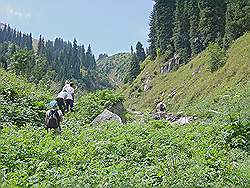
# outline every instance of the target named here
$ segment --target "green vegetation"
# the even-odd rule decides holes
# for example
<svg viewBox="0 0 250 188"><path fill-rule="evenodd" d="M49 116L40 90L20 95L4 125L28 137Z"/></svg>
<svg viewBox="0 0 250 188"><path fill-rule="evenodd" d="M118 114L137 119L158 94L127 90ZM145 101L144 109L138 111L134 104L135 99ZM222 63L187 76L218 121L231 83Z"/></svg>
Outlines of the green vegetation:
<svg viewBox="0 0 250 188"><path fill-rule="evenodd" d="M127 76L129 70L129 66L132 59L132 55L129 53L119 53L112 56L104 58L99 59L97 62L97 69L101 72L102 72L106 75L111 79L111 83L116 86L118 85L122 85L126 76Z"/></svg>
<svg viewBox="0 0 250 188"><path fill-rule="evenodd" d="M167 122L150 120L144 124L136 122L123 125L112 123L95 125L89 124L97 115L110 105L123 100L121 95L112 91L101 91L84 95L78 101L74 112L66 115L62 127L63 131L62 135L57 136L52 133L47 134L43 127L34 126L34 118L32 113L44 112L44 104L49 97L41 91L36 89L32 84L28 84L14 75L1 70L1 77L5 84L1 89L1 91L9 87L16 92L18 103L9 103L13 92L9 92L7 99L3 93L1 103L8 103L9 109L5 111L1 105L1 112L22 111L20 115L16 113L8 114L9 119L16 117L28 117L23 120L9 121L3 124L3 128L0 132L0 185L5 186L113 186L125 187L146 186L247 186L249 182L248 162L249 157L247 151L246 144L249 133L248 121L239 121L237 114L235 116L231 115L227 122L211 123L195 123L185 126L171 125ZM35 100L39 103L42 109L33 109ZM42 126L43 116L37 120ZM35 108L39 106L36 102Z"/></svg>
<svg viewBox="0 0 250 188"><path fill-rule="evenodd" d="M250 29L249 26L249 20L250 16L249 11L249 0L167 0L154 0L155 2L152 14L151 13L150 24L149 43L150 41L149 53L154 60L157 56L157 52L161 51L160 55L164 55L166 59L171 58L174 54L178 54L181 63L187 63L192 56L190 55L196 55L206 49L210 42L216 42L227 48L233 41L241 36Z"/></svg>
<svg viewBox="0 0 250 188"><path fill-rule="evenodd" d="M97 115L99 115L105 109L119 102L123 102L124 98L120 93L117 93L112 90L101 90L103 91L98 91L94 93L90 93L79 98L77 105L75 108L75 112L71 114L70 115L71 120L74 120L74 123L78 122L80 124L78 125L83 125L91 123ZM78 120L80 119L81 121Z"/></svg>
<svg viewBox="0 0 250 188"><path fill-rule="evenodd" d="M238 149L228 150L224 142L221 132L222 127L217 124L211 125L194 124L183 127L174 127L162 122L152 122L147 125L131 124L124 126L110 123L102 125L86 125L82 127L77 125L72 122L71 124L63 124L63 136L55 137L50 134L46 134L43 129L36 129L29 127L19 129L5 128L1 131L0 138L0 145L1 185L6 186L16 185L23 186L107 186L131 187L138 186L211 186L217 187L224 186L247 186L249 178L247 170L247 153Z"/></svg>
<svg viewBox="0 0 250 188"><path fill-rule="evenodd" d="M88 47L86 53L85 51L84 45L78 45L75 38L72 45L71 41L66 42L61 38L57 38L53 41L46 41L40 34L39 40L32 39L32 35L22 33L13 29L8 25L5 24L4 27L0 28L0 67L6 70L10 69L15 70L17 74L21 74L29 79L29 81L38 83L39 82L49 81L60 82L58 85L63 84L65 80L72 80L77 83L80 90L96 90L111 87L107 78L96 70L96 61L90 45ZM33 47L33 41L35 41L34 46L34 50Z"/></svg>
<svg viewBox="0 0 250 188"><path fill-rule="evenodd" d="M186 114L210 117L217 114L224 114L232 108L241 107L247 114L249 107L249 78L250 68L249 70L250 49L249 45L250 41L250 33L247 33L233 44L226 53L227 59L225 65L212 74L210 70L211 62L215 58L216 67L219 62L216 58L220 58L223 54L220 49L218 52L216 48L211 54L211 48L210 48L199 55L186 65L180 67L177 71L168 73L161 74L160 69L163 65L164 59L159 57L154 63L148 57L143 65L145 64L144 69L132 85L126 88L125 92L127 97L128 97L127 106L137 109L144 108L153 110L155 101L161 97L167 104L168 112L176 112L181 111ZM148 77L150 80L148 84L150 89L144 92L145 81Z"/></svg>
<svg viewBox="0 0 250 188"><path fill-rule="evenodd" d="M44 125L44 114L46 109L45 105L51 98L49 94L49 90L43 86L41 89L36 89L35 85L28 83L17 77L13 74L8 73L0 68L0 76L1 80L0 91L0 121L2 126L14 126L12 125L21 126L31 125L34 126L40 126Z"/></svg>
<svg viewBox="0 0 250 188"><path fill-rule="evenodd" d="M35 53L32 49L32 36L17 32L6 25L0 31L0 73L0 185L4 187L54 187L186 187L250 187L249 157L250 123L249 115L250 93L249 77L250 71L249 61L250 57L250 33L243 34L249 29L247 22L249 17L247 0L223 0L219 1L197 0L154 0L155 4L151 15L149 39L150 47L147 51L150 55L146 58L141 42L137 43L135 53L131 45L131 53L121 53L110 57L101 53L96 64L90 44L86 52L83 45L78 46L76 39L71 43L58 38L54 41L46 41L40 36ZM67 113L62 124L62 135L56 135L52 130L48 135L44 127L44 118L48 103L52 98L49 83L55 81L63 83L65 79L71 79L87 90L109 87L107 76L117 86L122 86L123 94L113 90L105 90L87 93L77 98L73 112ZM92 123L95 117L112 105L123 102L131 109L139 109L145 112L154 110L155 102L160 99L167 103L167 112L171 112L198 116L198 120L186 125L171 124L164 120L154 120L147 114L140 120L127 113L127 125L112 122L97 124ZM163 72L172 65L171 70Z"/></svg>

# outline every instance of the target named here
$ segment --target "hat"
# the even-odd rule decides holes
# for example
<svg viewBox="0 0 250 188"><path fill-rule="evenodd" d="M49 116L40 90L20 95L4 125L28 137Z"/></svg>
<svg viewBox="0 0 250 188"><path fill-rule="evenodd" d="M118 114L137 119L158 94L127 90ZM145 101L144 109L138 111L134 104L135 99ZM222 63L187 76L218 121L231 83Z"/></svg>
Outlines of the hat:
<svg viewBox="0 0 250 188"><path fill-rule="evenodd" d="M53 108L58 106L58 104L56 100L54 100L50 102L49 105L50 107L54 107Z"/></svg>

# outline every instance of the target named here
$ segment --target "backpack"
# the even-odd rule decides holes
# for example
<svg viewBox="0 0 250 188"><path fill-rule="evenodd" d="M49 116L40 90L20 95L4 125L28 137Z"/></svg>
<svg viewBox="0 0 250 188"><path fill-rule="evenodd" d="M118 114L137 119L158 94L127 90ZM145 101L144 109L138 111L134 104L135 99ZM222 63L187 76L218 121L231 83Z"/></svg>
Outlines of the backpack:
<svg viewBox="0 0 250 188"><path fill-rule="evenodd" d="M166 110L165 105L161 103L160 106L160 111L165 111Z"/></svg>
<svg viewBox="0 0 250 188"><path fill-rule="evenodd" d="M60 118L58 113L57 110L52 110L49 112L48 125L47 123L47 128L54 128L54 129L59 127L59 118Z"/></svg>

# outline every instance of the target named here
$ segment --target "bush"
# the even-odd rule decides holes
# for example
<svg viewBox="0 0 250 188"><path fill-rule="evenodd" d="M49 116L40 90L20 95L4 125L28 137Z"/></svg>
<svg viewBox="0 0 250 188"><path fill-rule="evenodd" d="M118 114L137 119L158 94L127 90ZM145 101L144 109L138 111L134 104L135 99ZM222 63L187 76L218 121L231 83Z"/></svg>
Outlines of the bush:
<svg viewBox="0 0 250 188"><path fill-rule="evenodd" d="M211 72L215 72L216 71L224 65L226 61L226 57L225 52L220 46L218 43L209 43L208 47L209 59L208 58L209 69Z"/></svg>
<svg viewBox="0 0 250 188"><path fill-rule="evenodd" d="M31 123L34 126L41 126L44 124L44 120L46 108L45 105L51 97L47 90L43 90L36 89L34 85L21 80L21 79L17 78L14 74L6 73L4 70L0 69L1 80L2 82L0 86L0 123L7 123L10 125L24 126Z"/></svg>
<svg viewBox="0 0 250 188"><path fill-rule="evenodd" d="M101 113L104 109L109 107L110 106L119 102L122 102L124 98L123 97L120 93L115 92L112 90L104 90L93 93L90 93L81 97L78 101L76 106L75 107L75 112L69 115L71 119L75 120L77 119L81 119L81 120L80 124L83 125L87 124L93 121L95 117Z"/></svg>

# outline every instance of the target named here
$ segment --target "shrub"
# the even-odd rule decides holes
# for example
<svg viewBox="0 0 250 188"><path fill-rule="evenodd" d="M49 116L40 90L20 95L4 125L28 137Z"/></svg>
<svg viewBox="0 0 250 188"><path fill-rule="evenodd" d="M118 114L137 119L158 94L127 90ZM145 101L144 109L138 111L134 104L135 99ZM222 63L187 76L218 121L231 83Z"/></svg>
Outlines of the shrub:
<svg viewBox="0 0 250 188"><path fill-rule="evenodd" d="M208 61L209 69L211 72L215 72L216 71L225 64L226 60L226 56L224 51L220 46L218 43L209 43L208 48L209 57Z"/></svg>

